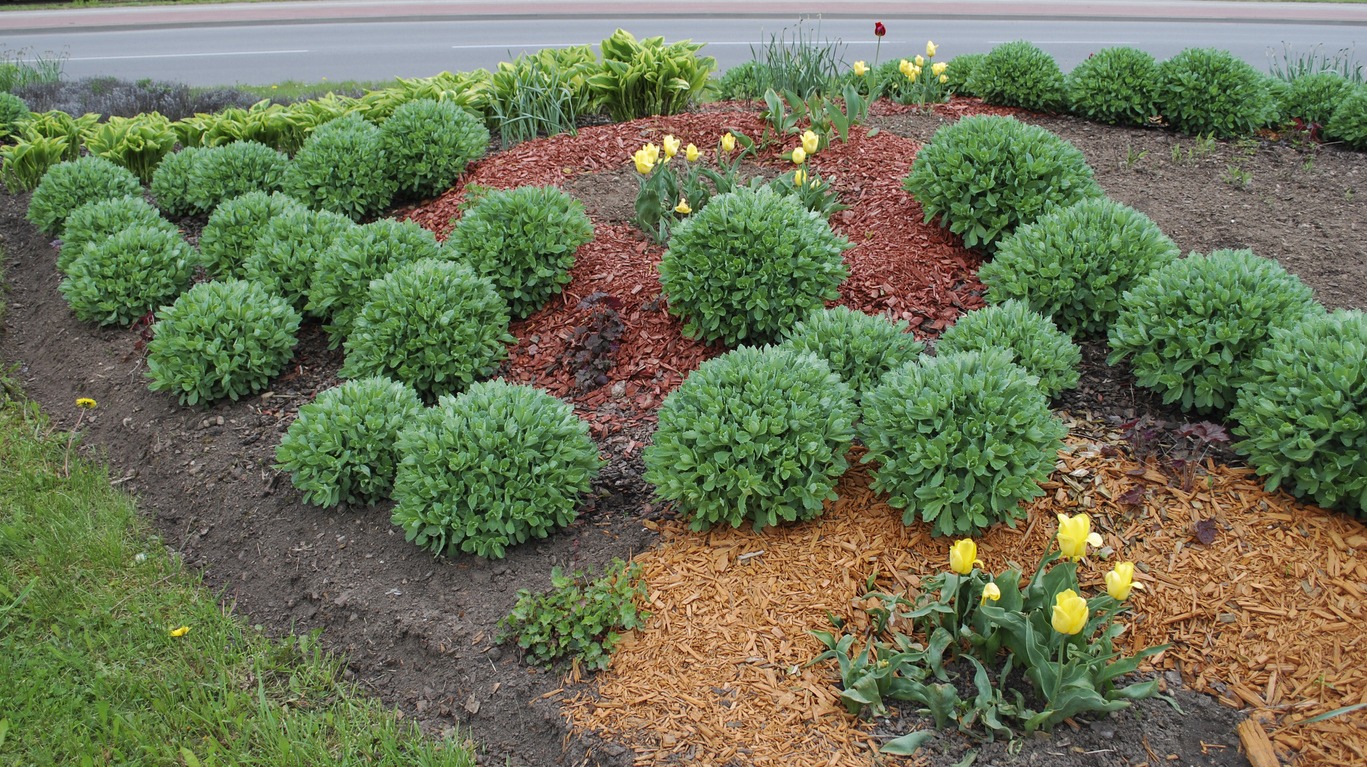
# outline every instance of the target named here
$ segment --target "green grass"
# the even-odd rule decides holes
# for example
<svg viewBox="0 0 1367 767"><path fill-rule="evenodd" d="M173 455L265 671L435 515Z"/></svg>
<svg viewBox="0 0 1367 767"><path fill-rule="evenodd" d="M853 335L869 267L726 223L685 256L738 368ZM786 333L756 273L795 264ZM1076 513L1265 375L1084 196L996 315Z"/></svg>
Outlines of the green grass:
<svg viewBox="0 0 1367 767"><path fill-rule="evenodd" d="M472 767L474 760L464 742L425 740L413 725L339 681L340 663L320 650L315 636L270 640L226 612L146 529L131 499L111 488L106 470L72 456L70 477L62 472L68 435L54 432L36 406L15 400L13 383L0 379L0 665L0 765L134 765L192 767L216 765L367 765ZM171 634L180 625L190 629L182 637Z"/></svg>
<svg viewBox="0 0 1367 767"><path fill-rule="evenodd" d="M380 90L397 85L397 79L379 81L345 80L333 82L325 79L317 82L303 82L295 80L287 80L267 85L246 85L240 84L231 87L260 97L282 102L292 102L318 98L330 93L358 97L368 90Z"/></svg>

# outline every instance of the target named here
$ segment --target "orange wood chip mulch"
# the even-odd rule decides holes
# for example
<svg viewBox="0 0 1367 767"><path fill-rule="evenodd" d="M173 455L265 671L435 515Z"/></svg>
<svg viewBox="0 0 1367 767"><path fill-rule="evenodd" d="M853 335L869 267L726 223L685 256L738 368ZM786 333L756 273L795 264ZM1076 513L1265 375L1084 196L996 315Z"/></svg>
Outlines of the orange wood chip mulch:
<svg viewBox="0 0 1367 767"><path fill-rule="evenodd" d="M1317 723L1299 724L1308 718L1367 700L1363 623L1367 580L1367 527L1353 518L1298 503L1283 493L1268 494L1247 470L1210 466L1190 493L1162 471L1117 456L1095 443L1072 439L1042 497L1016 529L998 525L978 538L979 554L992 571L1035 562L1052 543L1058 512L1088 511L1117 559L1135 560L1145 592L1135 591L1130 641L1138 645L1173 644L1155 664L1180 670L1188 684L1263 719L1284 759L1299 751L1299 764L1340 765L1367 761L1367 710L1358 710ZM635 750L638 764L723 764L734 758L753 765L869 765L872 757L868 727L847 717L838 701L834 666L802 667L823 649L808 631L829 629L826 612L858 621L863 613L855 608L867 578L875 575L882 589L915 589L922 578L946 568L949 540L931 538L924 525L902 526L901 515L869 491L867 469L856 466L839 482L839 497L819 520L755 533L747 527L694 533L678 522L663 526L661 546L637 557L648 585L650 621L622 645L593 690L563 701L572 724L597 731ZM1100 590L1108 564L1093 556L1080 571L1088 594ZM1196 541L1195 523L1213 519L1216 537L1209 546ZM1123 505L1119 499L1136 485L1145 493L1141 505Z"/></svg>

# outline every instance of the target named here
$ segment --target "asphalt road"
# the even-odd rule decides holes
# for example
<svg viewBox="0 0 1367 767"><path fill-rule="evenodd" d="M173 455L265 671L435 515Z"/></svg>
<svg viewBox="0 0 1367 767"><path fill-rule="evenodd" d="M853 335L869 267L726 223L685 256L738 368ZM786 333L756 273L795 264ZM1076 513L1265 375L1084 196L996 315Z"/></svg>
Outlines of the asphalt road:
<svg viewBox="0 0 1367 767"><path fill-rule="evenodd" d="M918 16L906 17L907 5L858 2L774 5L629 3L567 4L523 0L487 5L471 2L360 2L332 1L0 13L0 50L64 54L69 78L97 75L175 80L197 85L258 84L284 80L377 80L493 66L520 53L546 47L599 42L619 26L640 37L654 35L705 42L704 53L716 57L722 69L752 58L752 52L785 31L790 39L799 15L806 16L805 34L843 42L841 53L846 61L875 59L874 20L883 20L889 30L881 45L882 59L916 54L930 38L941 45L941 58L986 50L1001 42L1026 38L1053 54L1065 71L1099 48L1125 44L1144 49L1163 59L1191 46L1219 46L1264 69L1289 46L1292 51L1356 49L1360 61L1367 56L1367 5L1140 1L1121 3L979 1L975 3L917 2ZM675 14L687 7L693 16L651 14L652 10ZM725 13L743 7L747 16Z"/></svg>

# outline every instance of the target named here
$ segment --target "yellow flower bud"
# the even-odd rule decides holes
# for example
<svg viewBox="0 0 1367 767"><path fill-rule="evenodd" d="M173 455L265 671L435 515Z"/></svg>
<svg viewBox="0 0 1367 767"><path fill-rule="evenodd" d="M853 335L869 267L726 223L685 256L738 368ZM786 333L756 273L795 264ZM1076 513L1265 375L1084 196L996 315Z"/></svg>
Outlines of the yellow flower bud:
<svg viewBox="0 0 1367 767"><path fill-rule="evenodd" d="M948 76L943 74L939 76L939 81L942 85L948 82Z"/></svg>
<svg viewBox="0 0 1367 767"><path fill-rule="evenodd" d="M817 152L820 142L820 138L815 132L808 130L802 134L801 141L802 147L807 154L813 154Z"/></svg>
<svg viewBox="0 0 1367 767"><path fill-rule="evenodd" d="M1128 598L1134 585L1133 582L1134 562L1119 562L1112 571L1106 573L1104 577L1108 594L1117 601L1123 601Z"/></svg>
<svg viewBox="0 0 1367 767"><path fill-rule="evenodd" d="M902 59L899 64L899 72L909 77L912 67L911 62L905 59Z"/></svg>
<svg viewBox="0 0 1367 767"><path fill-rule="evenodd" d="M1058 515L1059 524L1057 538L1063 556L1076 561L1086 556L1088 544L1094 547L1102 546L1103 540L1099 534L1091 532L1091 519L1085 512L1072 517L1062 514Z"/></svg>
<svg viewBox="0 0 1367 767"><path fill-rule="evenodd" d="M914 62L917 68L924 66L925 60L921 55L916 55L914 59Z"/></svg>
<svg viewBox="0 0 1367 767"><path fill-rule="evenodd" d="M678 152L681 146L681 141L672 135L666 135L662 141L664 153L667 159L674 157Z"/></svg>
<svg viewBox="0 0 1367 767"><path fill-rule="evenodd" d="M937 62L932 65L931 70L934 75L939 76L944 74L948 66L946 62Z"/></svg>
<svg viewBox="0 0 1367 767"><path fill-rule="evenodd" d="M928 41L926 45L926 55L929 57L935 57L938 47L932 41Z"/></svg>
<svg viewBox="0 0 1367 767"><path fill-rule="evenodd" d="M637 170L641 175L649 175L652 171L655 165L658 155L657 148L652 144L647 144L645 147L638 151L632 156Z"/></svg>
<svg viewBox="0 0 1367 767"><path fill-rule="evenodd" d="M691 163L697 161L701 155L700 151L694 144L690 143L685 147L685 156L687 161Z"/></svg>
<svg viewBox="0 0 1367 767"><path fill-rule="evenodd" d="M906 73L906 77L911 83L915 83L920 73L920 69L915 69L913 68Z"/></svg>
<svg viewBox="0 0 1367 767"><path fill-rule="evenodd" d="M1086 601L1069 588L1068 590L1058 593L1051 617L1051 623L1054 630L1062 634L1074 635L1082 631L1086 624L1089 613Z"/></svg>
<svg viewBox="0 0 1367 767"><path fill-rule="evenodd" d="M998 601L1001 597L1001 593L1000 589L993 581L985 585L980 602L980 604L986 604L987 601Z"/></svg>
<svg viewBox="0 0 1367 767"><path fill-rule="evenodd" d="M795 172L793 182L795 186L800 187L806 182L807 174L805 170L800 168Z"/></svg>
<svg viewBox="0 0 1367 767"><path fill-rule="evenodd" d="M691 207L687 203L686 198L681 198L679 204L674 208L675 212L684 215L689 215L692 211Z"/></svg>
<svg viewBox="0 0 1367 767"><path fill-rule="evenodd" d="M961 575L967 575L972 572L975 565L979 566L983 564L977 557L977 550L976 543L971 539L962 539L951 545L949 556L951 570Z"/></svg>
<svg viewBox="0 0 1367 767"><path fill-rule="evenodd" d="M734 151L736 141L735 137L732 133L728 132L721 139L721 148L723 152L728 153Z"/></svg>
<svg viewBox="0 0 1367 767"><path fill-rule="evenodd" d="M853 71L856 76L861 77L865 76L869 70L864 61L856 61L853 66Z"/></svg>
<svg viewBox="0 0 1367 767"><path fill-rule="evenodd" d="M792 162L800 165L804 163L806 159L807 153L801 146L793 150L791 156Z"/></svg>

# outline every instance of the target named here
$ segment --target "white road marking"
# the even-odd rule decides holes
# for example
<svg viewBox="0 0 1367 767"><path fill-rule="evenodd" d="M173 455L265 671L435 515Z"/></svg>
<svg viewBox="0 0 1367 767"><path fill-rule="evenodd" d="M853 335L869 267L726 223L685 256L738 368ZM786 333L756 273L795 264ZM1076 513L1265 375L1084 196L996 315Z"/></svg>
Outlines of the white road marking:
<svg viewBox="0 0 1367 767"><path fill-rule="evenodd" d="M69 61L98 61L181 58L197 57L236 56L275 55L282 54L307 54L309 50L277 50L275 51L241 51L169 54L127 55L123 56L91 57L72 57L65 60Z"/></svg>

